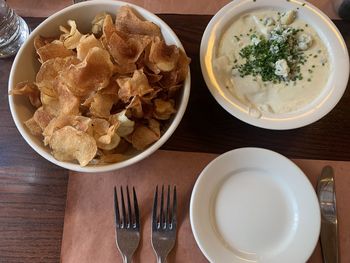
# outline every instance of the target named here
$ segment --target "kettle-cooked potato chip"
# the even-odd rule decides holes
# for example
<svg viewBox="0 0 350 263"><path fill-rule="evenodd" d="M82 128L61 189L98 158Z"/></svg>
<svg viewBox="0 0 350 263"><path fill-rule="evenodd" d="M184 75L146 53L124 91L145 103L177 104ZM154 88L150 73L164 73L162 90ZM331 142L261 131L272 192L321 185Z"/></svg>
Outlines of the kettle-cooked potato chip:
<svg viewBox="0 0 350 263"><path fill-rule="evenodd" d="M87 35L83 37L82 37L79 42L76 48L77 48L77 58L81 60L84 60L88 53L91 48L96 47L103 48L101 41L100 41L93 35Z"/></svg>
<svg viewBox="0 0 350 263"><path fill-rule="evenodd" d="M56 87L60 109L59 110L59 115L79 115L80 99L72 93L66 83L61 79L56 82Z"/></svg>
<svg viewBox="0 0 350 263"><path fill-rule="evenodd" d="M138 150L142 150L159 139L159 137L149 128L143 125L139 125L135 130L132 135L132 139L131 139L133 147Z"/></svg>
<svg viewBox="0 0 350 263"><path fill-rule="evenodd" d="M130 34L153 36L163 37L162 36L159 26L158 26L152 22L142 20L130 6L122 6L124 7L120 7L117 13L116 22L115 20L115 25L118 31L121 31Z"/></svg>
<svg viewBox="0 0 350 263"><path fill-rule="evenodd" d="M120 65L135 63L139 58L142 53L151 41L149 38L143 37L137 37L129 36L124 33L115 31L111 36L107 42L108 49L110 53L119 66Z"/></svg>
<svg viewBox="0 0 350 263"><path fill-rule="evenodd" d="M120 162L129 158L128 157L127 155L115 153L113 154L102 155L100 159L100 163L113 163Z"/></svg>
<svg viewBox="0 0 350 263"><path fill-rule="evenodd" d="M60 73L61 72L65 69L71 65L75 65L81 62L74 56L70 56L68 57L63 58L57 57L59 58L50 59L44 62L41 66L36 76L36 84L42 92L52 97L57 97L57 93L55 90L55 82Z"/></svg>
<svg viewBox="0 0 350 263"><path fill-rule="evenodd" d="M116 76L112 76L108 85L104 88L98 91L101 94L107 95L111 95L115 98L114 103L117 103L119 99L119 97L117 95L119 90L119 86L116 81L118 77Z"/></svg>
<svg viewBox="0 0 350 263"><path fill-rule="evenodd" d="M136 69L137 71L137 67L135 63L130 63L126 64L122 64L122 65L115 64L114 72L121 75L125 75L133 73Z"/></svg>
<svg viewBox="0 0 350 263"><path fill-rule="evenodd" d="M119 136L124 137L130 134L134 131L135 122L129 119L126 115L126 110L123 110L123 111L116 114L110 116L109 120L111 124L119 123L119 125L116 132Z"/></svg>
<svg viewBox="0 0 350 263"><path fill-rule="evenodd" d="M182 50L180 50L179 56L176 67L171 71L169 72L162 72L163 77L160 81L160 82L163 87L166 87L171 88L169 87L175 86L181 83L186 79L188 72L188 65L189 65L191 60L190 60Z"/></svg>
<svg viewBox="0 0 350 263"><path fill-rule="evenodd" d="M92 125L92 121L90 118L82 116L65 115L61 115L52 119L45 128L42 133L44 137L44 143L45 145L49 144L49 143L54 132L66 126L71 126L80 131L87 132L85 133L91 134Z"/></svg>
<svg viewBox="0 0 350 263"><path fill-rule="evenodd" d="M32 135L37 136L41 136L42 134L42 130L38 123L34 120L34 117L31 118L24 122L24 123L29 130Z"/></svg>
<svg viewBox="0 0 350 263"><path fill-rule="evenodd" d="M29 99L31 103L34 107L41 107L40 94L38 87L33 83L26 81L18 83L10 92L10 95L23 95L28 96Z"/></svg>
<svg viewBox="0 0 350 263"><path fill-rule="evenodd" d="M92 26L91 30L93 34L97 35L101 35L102 33L103 26L105 18L109 15L108 14L104 12L101 13L96 15L92 22L91 21Z"/></svg>
<svg viewBox="0 0 350 263"><path fill-rule="evenodd" d="M98 138L102 136L103 135L107 134L108 130L110 126L110 124L107 120L99 118L92 118L93 136ZM118 123L113 123L113 125L117 124Z"/></svg>
<svg viewBox="0 0 350 263"><path fill-rule="evenodd" d="M98 47L93 47L88 53L84 60L80 63L76 65L72 65L62 72L62 76L65 80L70 90L74 95L79 96L86 96L97 90L102 89L107 86L112 75L113 69L113 65L110 59L109 53L105 50Z"/></svg>
<svg viewBox="0 0 350 263"><path fill-rule="evenodd" d="M154 117L160 120L165 120L169 119L172 114L176 112L175 108L174 107L175 102L172 100L164 101L166 100L159 99L155 99L154 102L154 106L155 106L153 114L154 114Z"/></svg>
<svg viewBox="0 0 350 263"><path fill-rule="evenodd" d="M118 99L117 94L114 95L110 94L105 94L97 93L92 97L92 101L90 105L90 112L92 116L103 118L107 118L111 115L110 112L114 104Z"/></svg>
<svg viewBox="0 0 350 263"><path fill-rule="evenodd" d="M161 134L160 128L160 124L159 121L156 120L151 118L152 119L149 119L148 127L155 133L158 138L160 138Z"/></svg>
<svg viewBox="0 0 350 263"><path fill-rule="evenodd" d="M60 36L60 41L62 41L64 46L68 49L73 49L77 48L78 44L79 44L80 40L83 36L78 30L76 24L77 23L73 20L68 20L67 23L70 27L70 30L69 30L62 26L60 26L60 29L63 33L65 33Z"/></svg>
<svg viewBox="0 0 350 263"><path fill-rule="evenodd" d="M100 149L107 150L111 150L117 147L120 142L121 138L120 137L116 132L117 126L119 125L113 125L111 126L110 126L106 134L100 137L96 140L97 144L97 145Z"/></svg>
<svg viewBox="0 0 350 263"><path fill-rule="evenodd" d="M132 78L123 78L117 79L117 83L119 84L120 88L118 92L118 95L123 102L128 102L132 97L136 96L136 95L141 97L148 93L152 92L153 88L149 85L148 80L146 76L143 72L142 70L136 70L133 75Z"/></svg>
<svg viewBox="0 0 350 263"><path fill-rule="evenodd" d="M60 107L59 101L56 95L55 96L51 96L46 94L45 91L41 91L40 98L43 107L45 111L54 116L58 116L59 115L61 110Z"/></svg>
<svg viewBox="0 0 350 263"><path fill-rule="evenodd" d="M66 126L54 132L49 142L50 148L51 146L53 156L58 160L63 161L72 161L77 160L81 166L86 166L95 156L97 151L97 147L95 139L86 133L78 130L70 126Z"/></svg>
<svg viewBox="0 0 350 263"><path fill-rule="evenodd" d="M173 70L175 67L179 58L179 48L174 45L167 45L164 40L158 39L160 38L155 38L151 45L149 56L149 61L154 64L161 71L167 72Z"/></svg>
<svg viewBox="0 0 350 263"><path fill-rule="evenodd" d="M33 116L33 118L38 125L40 126L41 130L41 132L45 129L53 118L55 116L53 116L42 107L39 107L35 112Z"/></svg>
<svg viewBox="0 0 350 263"><path fill-rule="evenodd" d="M45 37L38 35L34 38L34 46L36 51L40 48L46 45L47 44L51 43L53 41L58 39L51 37Z"/></svg>
<svg viewBox="0 0 350 263"><path fill-rule="evenodd" d="M75 55L73 51L66 48L62 42L58 40L54 40L54 41L43 46L36 50L39 56L39 61L42 63L50 59L60 57L62 58L71 56Z"/></svg>
<svg viewBox="0 0 350 263"><path fill-rule="evenodd" d="M116 29L111 16L107 14L104 19L103 21L103 25L102 30L103 28L103 34L101 38L102 42L108 42L111 36L115 31L116 33Z"/></svg>
<svg viewBox="0 0 350 263"><path fill-rule="evenodd" d="M129 109L127 110L131 111L132 116L136 118L143 118L144 116L144 114L142 106L142 102L139 96L134 96L131 101L127 106L126 109Z"/></svg>

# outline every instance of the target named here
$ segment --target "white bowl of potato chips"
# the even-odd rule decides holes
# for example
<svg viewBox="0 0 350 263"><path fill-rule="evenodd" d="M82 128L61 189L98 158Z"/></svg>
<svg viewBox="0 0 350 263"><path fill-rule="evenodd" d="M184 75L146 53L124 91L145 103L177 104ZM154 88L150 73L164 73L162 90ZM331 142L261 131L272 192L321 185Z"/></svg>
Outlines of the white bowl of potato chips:
<svg viewBox="0 0 350 263"><path fill-rule="evenodd" d="M9 102L12 115L19 132L34 150L49 161L67 169L84 172L99 172L115 170L130 165L143 159L163 145L172 134L182 119L189 99L190 87L189 59L186 55L181 43L173 31L158 17L146 10L137 6L117 1L89 1L70 6L49 17L36 28L19 51L14 61L9 78Z"/></svg>

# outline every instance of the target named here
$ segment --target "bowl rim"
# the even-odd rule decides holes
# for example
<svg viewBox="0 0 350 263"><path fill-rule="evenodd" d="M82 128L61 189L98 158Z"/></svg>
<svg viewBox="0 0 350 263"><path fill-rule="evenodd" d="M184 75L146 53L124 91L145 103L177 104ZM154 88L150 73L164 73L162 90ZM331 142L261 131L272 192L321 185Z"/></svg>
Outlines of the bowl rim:
<svg viewBox="0 0 350 263"><path fill-rule="evenodd" d="M202 73L207 86L210 92L217 102L230 114L244 122L257 127L274 130L286 130L298 128L308 125L317 121L330 112L340 100L344 93L349 79L349 54L344 40L338 29L326 14L310 3L303 0L284 1L264 0L255 1L251 0L235 0L224 6L210 21L206 28L201 41L200 50L200 61ZM212 64L213 51L207 51L211 48L215 48L218 36L218 31L227 25L227 20L231 20L249 10L265 8L291 8L291 6L300 8L298 11L302 11L300 7L305 7L307 11L312 15L311 19L319 18L322 22L320 26L329 28L332 33L336 43L340 48L335 52L343 54L337 61L337 67L341 72L336 73L341 77L334 77L335 58L332 62L333 69L330 70L330 76L327 83L319 96L309 103L312 107L304 107L303 109L284 114L268 114L260 118L256 118L249 115L249 107L244 105L234 98L226 96L225 91L218 83L216 79ZM328 50L333 52L330 57L334 56L338 59L333 53L335 48L326 46ZM321 30L317 30L315 20L311 24L316 30L319 35ZM331 77L335 79L336 83L330 82ZM325 36L320 36L323 41L325 41Z"/></svg>
<svg viewBox="0 0 350 263"><path fill-rule="evenodd" d="M134 156L126 160L120 162L109 164L93 165L81 166L77 163L59 161L55 159L51 153L45 151L37 145L35 141L31 139L29 132L20 121L14 100L13 95L8 95L9 106L12 117L19 132L32 149L48 161L63 168L78 172L94 173L107 172L126 167L135 163L149 156L162 146L171 136L179 125L186 110L188 104L190 93L191 84L190 67L189 67L188 74L183 85L183 91L180 98L181 102L176 113L166 131L161 135L160 139L144 150L138 153ZM10 72L8 86L8 92L14 84L14 69L18 66L18 62L24 51L24 47L29 45L34 36L44 28L52 21L58 17L62 16L66 13L76 9L92 6L109 5L118 8L126 5L130 6L138 12L142 16L146 14L151 18L147 21L157 22L162 31L168 32L174 40L176 45L184 51L184 48L181 42L173 30L160 18L156 15L140 6L122 1L106 0L99 1L86 1L71 5L55 13L47 18L34 29L19 50L13 62Z"/></svg>

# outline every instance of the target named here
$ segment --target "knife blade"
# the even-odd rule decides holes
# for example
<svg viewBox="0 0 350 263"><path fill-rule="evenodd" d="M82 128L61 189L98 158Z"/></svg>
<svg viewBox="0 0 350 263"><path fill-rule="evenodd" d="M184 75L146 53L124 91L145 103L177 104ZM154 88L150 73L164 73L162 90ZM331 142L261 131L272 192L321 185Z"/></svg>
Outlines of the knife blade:
<svg viewBox="0 0 350 263"><path fill-rule="evenodd" d="M338 224L336 204L335 186L334 177L334 172L332 167L326 165L323 169L318 179L317 188L317 193L319 201L321 213L321 245L324 263L339 263L338 238Z"/></svg>

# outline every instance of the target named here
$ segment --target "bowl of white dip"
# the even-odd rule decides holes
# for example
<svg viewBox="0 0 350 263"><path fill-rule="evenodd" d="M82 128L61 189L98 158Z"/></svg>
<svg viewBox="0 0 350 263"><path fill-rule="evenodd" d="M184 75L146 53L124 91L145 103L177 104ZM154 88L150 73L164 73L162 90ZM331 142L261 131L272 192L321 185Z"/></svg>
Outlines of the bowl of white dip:
<svg viewBox="0 0 350 263"><path fill-rule="evenodd" d="M298 128L312 123L320 119L334 108L342 96L346 88L349 76L349 56L345 42L337 28L324 13L306 1L234 0L224 7L215 15L206 28L202 39L200 51L201 68L206 83L210 91L219 104L232 115L245 122L255 126L269 129L282 130Z"/></svg>

